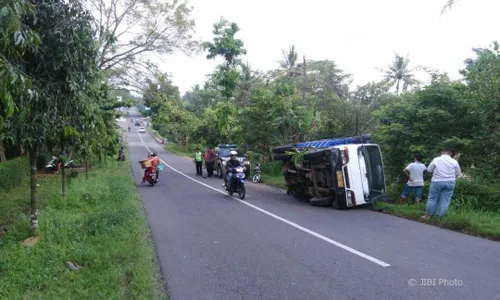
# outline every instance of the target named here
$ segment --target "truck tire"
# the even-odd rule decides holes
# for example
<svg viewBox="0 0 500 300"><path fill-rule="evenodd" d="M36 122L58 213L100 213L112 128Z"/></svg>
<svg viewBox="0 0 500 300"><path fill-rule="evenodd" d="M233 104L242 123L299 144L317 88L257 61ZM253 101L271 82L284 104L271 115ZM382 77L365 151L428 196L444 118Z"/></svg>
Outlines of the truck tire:
<svg viewBox="0 0 500 300"><path fill-rule="evenodd" d="M332 207L335 209L339 210L343 210L347 209L347 204L345 199L340 199L340 202L338 198L332 202Z"/></svg>
<svg viewBox="0 0 500 300"><path fill-rule="evenodd" d="M278 154L282 154L286 152L287 151L291 151L294 147L294 145L290 144L288 145L287 145L275 147L272 150L273 153Z"/></svg>
<svg viewBox="0 0 500 300"><path fill-rule="evenodd" d="M284 154L275 154L273 157L274 160L277 161L287 161L291 159L290 155L286 154L282 153Z"/></svg>

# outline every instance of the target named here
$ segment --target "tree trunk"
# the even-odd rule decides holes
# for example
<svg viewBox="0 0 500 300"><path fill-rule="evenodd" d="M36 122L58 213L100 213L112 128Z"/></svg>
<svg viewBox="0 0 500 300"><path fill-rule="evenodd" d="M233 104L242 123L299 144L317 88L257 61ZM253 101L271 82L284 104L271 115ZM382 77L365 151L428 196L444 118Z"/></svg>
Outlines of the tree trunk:
<svg viewBox="0 0 500 300"><path fill-rule="evenodd" d="M0 140L0 162L6 161L5 150L3 141Z"/></svg>
<svg viewBox="0 0 500 300"><path fill-rule="evenodd" d="M30 176L30 184L31 192L30 196L31 200L31 217L32 223L31 221L32 236L39 236L38 212L37 186L37 153L36 149L32 149L29 151L30 169L31 169Z"/></svg>
<svg viewBox="0 0 500 300"><path fill-rule="evenodd" d="M86 175L86 179L88 179L88 170L89 168L88 159L85 163L85 169Z"/></svg>
<svg viewBox="0 0 500 300"><path fill-rule="evenodd" d="M66 179L65 170L64 161L61 168L62 187L62 195L63 197L66 196Z"/></svg>
<svg viewBox="0 0 500 300"><path fill-rule="evenodd" d="M99 151L99 158L100 168L102 168L102 151Z"/></svg>
<svg viewBox="0 0 500 300"><path fill-rule="evenodd" d="M62 196L64 197L66 194L66 184L65 179L66 181L65 170L65 162L69 160L68 154L66 151L66 156L65 158L61 157L61 180ZM65 151L65 147L64 143L61 143L61 151L63 152Z"/></svg>

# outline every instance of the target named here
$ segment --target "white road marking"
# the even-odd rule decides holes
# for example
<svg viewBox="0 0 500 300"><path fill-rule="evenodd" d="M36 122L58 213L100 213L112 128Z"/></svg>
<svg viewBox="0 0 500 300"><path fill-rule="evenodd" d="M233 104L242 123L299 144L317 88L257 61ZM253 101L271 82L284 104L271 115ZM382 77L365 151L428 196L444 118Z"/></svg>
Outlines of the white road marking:
<svg viewBox="0 0 500 300"><path fill-rule="evenodd" d="M241 203L258 211L298 229L309 234L318 238L330 244L338 247L358 256L370 261L383 267L389 267L390 264L368 255L350 247L304 227L261 208L232 196L232 198ZM191 180L212 190L222 194L227 195L226 192L213 187L195 179L189 176L174 168L168 164L164 161L160 159L160 161L173 171ZM138 134L144 147L150 152L151 152L147 146L142 138L139 132Z"/></svg>

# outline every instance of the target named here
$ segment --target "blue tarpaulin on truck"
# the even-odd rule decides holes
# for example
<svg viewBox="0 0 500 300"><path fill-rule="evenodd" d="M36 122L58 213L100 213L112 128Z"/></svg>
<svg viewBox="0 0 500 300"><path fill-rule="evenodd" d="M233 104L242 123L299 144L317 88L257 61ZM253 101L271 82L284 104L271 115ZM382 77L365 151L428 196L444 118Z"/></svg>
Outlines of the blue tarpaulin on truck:
<svg viewBox="0 0 500 300"><path fill-rule="evenodd" d="M371 135L361 135L363 136L349 137L330 139L326 139L322 140L312 141L301 142L296 144L297 149L308 148L326 148L339 145L353 144L366 143L370 143L371 139Z"/></svg>

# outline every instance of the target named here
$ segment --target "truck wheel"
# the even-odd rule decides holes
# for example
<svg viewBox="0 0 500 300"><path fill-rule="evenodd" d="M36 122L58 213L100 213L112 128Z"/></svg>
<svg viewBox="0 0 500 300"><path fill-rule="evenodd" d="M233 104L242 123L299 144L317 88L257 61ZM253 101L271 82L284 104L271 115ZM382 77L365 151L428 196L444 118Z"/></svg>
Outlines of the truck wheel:
<svg viewBox="0 0 500 300"><path fill-rule="evenodd" d="M337 199L332 202L332 207L335 209L339 210L343 210L347 209L347 207L346 200L340 200L340 204L338 199Z"/></svg>

